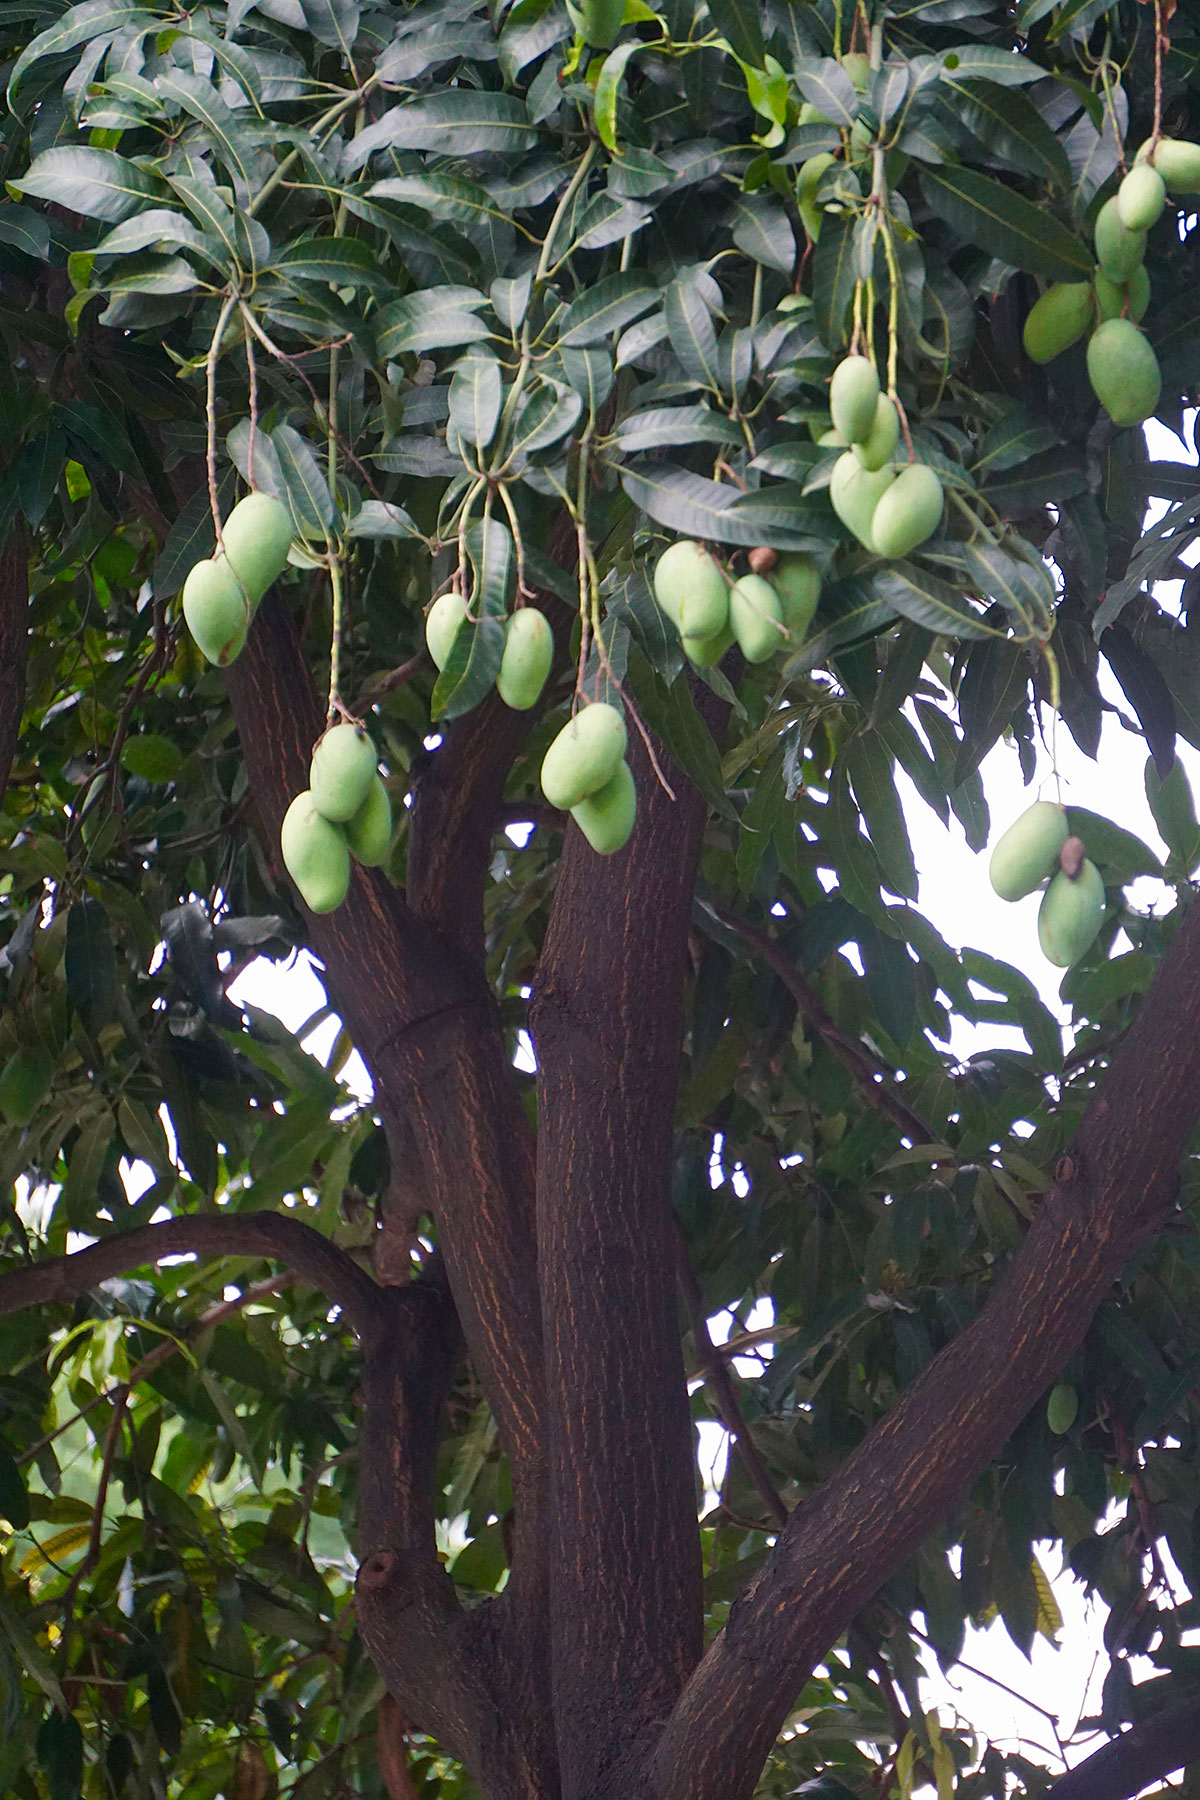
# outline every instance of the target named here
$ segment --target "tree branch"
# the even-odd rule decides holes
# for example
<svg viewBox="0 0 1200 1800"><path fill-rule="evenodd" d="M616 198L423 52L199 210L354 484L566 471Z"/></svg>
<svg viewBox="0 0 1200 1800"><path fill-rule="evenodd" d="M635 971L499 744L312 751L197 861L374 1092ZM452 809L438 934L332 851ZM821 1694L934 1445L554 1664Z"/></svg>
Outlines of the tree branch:
<svg viewBox="0 0 1200 1800"><path fill-rule="evenodd" d="M0 557L0 803L4 797L24 707L28 643L28 583L27 550L23 525L19 515L8 524Z"/></svg>
<svg viewBox="0 0 1200 1800"><path fill-rule="evenodd" d="M863 1047L844 1035L814 990L774 938L739 915L710 903L712 912L725 925L734 931L761 957L794 999L800 1012L847 1069L870 1104L895 1123L914 1144L936 1143L936 1136L903 1101L892 1084L894 1076Z"/></svg>
<svg viewBox="0 0 1200 1800"><path fill-rule="evenodd" d="M170 1256L189 1254L273 1259L282 1262L339 1306L358 1335L368 1338L378 1322L381 1290L359 1265L335 1244L301 1220L271 1211L188 1215L113 1234L88 1248L14 1269L0 1277L0 1316L56 1301L73 1300L108 1279Z"/></svg>
<svg viewBox="0 0 1200 1800"><path fill-rule="evenodd" d="M1200 1759L1200 1693L1194 1693L1137 1722L1132 1729L1111 1740L1052 1784L1045 1800L1131 1800L1153 1782Z"/></svg>
<svg viewBox="0 0 1200 1800"><path fill-rule="evenodd" d="M1182 1150L1200 1112L1200 1044L1194 1027L1200 989L1200 906L1191 906L1133 1025L1112 1061L1021 1247L976 1320L939 1354L843 1465L792 1515L768 1563L739 1600L677 1705L659 1744L649 1785L658 1800L745 1800L799 1689L823 1655L887 1577L962 1496L1084 1338L1095 1312L1135 1249L1163 1225L1173 1205Z"/></svg>
<svg viewBox="0 0 1200 1800"><path fill-rule="evenodd" d="M638 790L638 823L625 851L603 859L569 826L530 1015L539 1068L538 1237L555 1510L551 1548L554 1676L563 1800L627 1787L650 1730L666 1715L699 1653L702 1612L691 1433L676 1309L670 1175L689 917L706 808L693 786L677 774L679 799L670 801L654 778L644 748L636 739L629 750ZM698 689L698 704L712 721L724 710L708 690Z"/></svg>

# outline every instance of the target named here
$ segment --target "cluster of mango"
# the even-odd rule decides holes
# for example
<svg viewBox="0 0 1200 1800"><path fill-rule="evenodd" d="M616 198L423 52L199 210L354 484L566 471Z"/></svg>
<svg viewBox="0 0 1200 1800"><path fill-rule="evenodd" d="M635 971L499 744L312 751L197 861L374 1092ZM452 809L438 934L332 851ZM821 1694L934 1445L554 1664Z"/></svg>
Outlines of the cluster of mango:
<svg viewBox="0 0 1200 1800"><path fill-rule="evenodd" d="M537 703L552 667L554 648L552 629L544 614L530 605L517 608L505 621L505 643L495 685L500 698L514 710L528 710ZM461 593L450 589L434 601L426 617L425 636L430 654L439 672L446 667L459 632L470 618Z"/></svg>
<svg viewBox="0 0 1200 1800"><path fill-rule="evenodd" d="M1105 885L1081 838L1071 835L1066 810L1059 803L1039 801L1031 805L1005 832L995 845L988 868L993 891L1003 900L1015 903L1047 882L1039 911L1038 934L1042 952L1056 967L1067 968L1080 959L1093 942L1104 918Z"/></svg>
<svg viewBox="0 0 1200 1800"><path fill-rule="evenodd" d="M1091 281L1053 284L1035 303L1025 322L1023 340L1027 355L1040 365L1050 362L1088 333L1087 368L1094 393L1116 425L1137 425L1154 413L1161 393L1161 373L1155 351L1139 326L1150 300L1150 285L1144 262L1147 232L1163 213L1169 193L1200 193L1200 145L1161 137L1144 143L1116 192L1100 207L1093 229L1098 268Z"/></svg>
<svg viewBox="0 0 1200 1800"><path fill-rule="evenodd" d="M893 460L900 440L900 419L894 401L882 392L874 363L865 356L851 354L836 367L830 385L831 428L817 440L824 446L848 446L834 465L830 482L830 501L840 521L865 548L884 558L903 557L929 538L940 523L945 499L940 478L930 466L913 460L897 471Z"/></svg>
<svg viewBox="0 0 1200 1800"><path fill-rule="evenodd" d="M392 823L389 795L378 772L374 742L360 725L346 722L329 727L316 745L310 765L310 785L291 802L281 826L281 848L285 866L306 904L315 913L328 913L341 904L348 890L352 857L365 866L378 866L385 860L390 842Z"/></svg>
<svg viewBox="0 0 1200 1800"><path fill-rule="evenodd" d="M279 500L260 492L252 492L237 503L222 528L223 553L195 564L189 572L182 593L182 612L195 642L209 662L224 667L232 663L243 648L250 622L264 593L285 569L293 530L290 513Z"/></svg>
<svg viewBox="0 0 1200 1800"><path fill-rule="evenodd" d="M819 599L820 583L815 563L804 553L751 552L751 558L770 573L753 572L733 580L703 544L683 539L667 548L655 567L653 583L657 604L679 633L688 659L699 668L717 664L735 641L748 662L760 664L782 649L796 646L806 635Z"/></svg>

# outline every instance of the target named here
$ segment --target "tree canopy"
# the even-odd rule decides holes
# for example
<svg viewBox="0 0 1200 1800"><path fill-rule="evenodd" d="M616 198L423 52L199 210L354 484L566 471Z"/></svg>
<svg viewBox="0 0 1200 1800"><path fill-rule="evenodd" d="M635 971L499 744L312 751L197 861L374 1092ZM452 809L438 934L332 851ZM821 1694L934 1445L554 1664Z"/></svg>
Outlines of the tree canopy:
<svg viewBox="0 0 1200 1800"><path fill-rule="evenodd" d="M1200 610L1189 560L1200 500L1195 462L1152 459L1142 421L1188 430L1200 378L1198 21L1172 0L413 0L3 1L5 198L0 205L0 999L0 1789L20 1799L767 1800L786 1795L1120 1800L1200 1758L1197 1172L1200 828L1175 739L1200 747ZM1058 1626L1044 1539L1107 1605L1101 1749L1066 1776L923 1705L921 1656L953 1668L968 1624L998 1618L1022 1649ZM947 942L924 914L902 793L985 851L1012 821L990 821L979 767L1002 740L1056 833L1049 855L1015 852L1018 905L1042 907L1069 1027L995 945ZM1056 730L1092 755L1116 705L1163 843L1073 804L1054 784ZM246 964L300 948L320 962L339 1033L328 1063L229 988ZM376 814L310 811L280 847L323 729L366 727ZM714 1505L697 1479L696 1423L718 1420L732 1448ZM955 1055L959 1024L1017 1027L1026 1047ZM603 773L573 736L611 707ZM372 1078L365 1101L342 1078L355 1049ZM231 527L249 489L276 504ZM654 576L681 543L685 577Z"/></svg>

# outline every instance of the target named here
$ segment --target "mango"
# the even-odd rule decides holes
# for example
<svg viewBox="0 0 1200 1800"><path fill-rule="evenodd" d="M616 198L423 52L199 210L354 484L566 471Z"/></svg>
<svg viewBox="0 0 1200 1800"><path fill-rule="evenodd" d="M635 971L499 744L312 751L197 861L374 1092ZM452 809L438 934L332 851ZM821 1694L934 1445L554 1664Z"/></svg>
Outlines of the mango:
<svg viewBox="0 0 1200 1800"><path fill-rule="evenodd" d="M890 462L896 451L900 436L899 414L894 403L888 396L881 393L877 402L875 418L867 438L854 446L854 452L863 468L876 472Z"/></svg>
<svg viewBox="0 0 1200 1800"><path fill-rule="evenodd" d="M1148 143L1143 147L1153 168L1160 174L1171 193L1200 193L1200 144L1161 136L1151 155L1148 150Z"/></svg>
<svg viewBox="0 0 1200 1800"><path fill-rule="evenodd" d="M850 444L860 443L868 438L874 424L880 391L878 376L874 364L861 354L845 357L834 371L830 386L830 408L833 427Z"/></svg>
<svg viewBox="0 0 1200 1800"><path fill-rule="evenodd" d="M732 626L727 624L724 630L710 638L683 637L681 641L684 653L696 668L705 668L718 665L733 643L734 637Z"/></svg>
<svg viewBox="0 0 1200 1800"><path fill-rule="evenodd" d="M841 66L849 77L857 92L862 93L866 90L870 77L870 58L865 52L849 52L841 57Z"/></svg>
<svg viewBox="0 0 1200 1800"><path fill-rule="evenodd" d="M230 565L245 586L252 606L256 606L266 591L286 568L293 529L291 516L286 506L272 496L256 491L246 496L236 504L222 529L224 553Z"/></svg>
<svg viewBox="0 0 1200 1800"><path fill-rule="evenodd" d="M1145 247L1145 232L1130 232L1123 223L1118 210L1117 199L1113 195L1100 209L1094 225L1094 239L1097 258L1104 273L1117 282L1126 282L1143 259Z"/></svg>
<svg viewBox="0 0 1200 1800"><path fill-rule="evenodd" d="M791 552L781 556L772 574L772 584L779 599L784 623L795 645L806 636L816 610L820 593L820 577L813 558L802 552Z"/></svg>
<svg viewBox="0 0 1200 1800"><path fill-rule="evenodd" d="M632 832L636 813L636 787L628 764L622 759L609 781L601 788L572 807L571 814L593 849L600 855L611 855L623 847Z"/></svg>
<svg viewBox="0 0 1200 1800"><path fill-rule="evenodd" d="M24 1127L32 1122L49 1091L54 1076L54 1062L45 1048L19 1048L9 1059L0 1073L0 1114L9 1125Z"/></svg>
<svg viewBox="0 0 1200 1800"><path fill-rule="evenodd" d="M1093 390L1115 424L1136 425L1154 413L1161 393L1161 371L1153 348L1138 327L1129 319L1114 318L1099 325L1088 343L1087 362L1089 377Z"/></svg>
<svg viewBox="0 0 1200 1800"><path fill-rule="evenodd" d="M870 550L875 550L871 533L871 521L877 505L896 478L894 468L890 465L879 471L865 471L852 449L840 456L833 468L829 491L831 503L839 519L860 543Z"/></svg>
<svg viewBox="0 0 1200 1800"><path fill-rule="evenodd" d="M345 898L350 878L350 856L344 832L319 811L310 792L305 790L292 801L282 822L280 840L284 863L304 902L313 913L322 914L334 910Z"/></svg>
<svg viewBox="0 0 1200 1800"><path fill-rule="evenodd" d="M782 605L771 582L751 572L733 584L730 597L730 621L734 636L747 662L754 664L766 661L784 646Z"/></svg>
<svg viewBox="0 0 1200 1800"><path fill-rule="evenodd" d="M921 463L906 465L896 476L875 507L870 527L873 546L879 555L888 558L902 557L928 539L938 527L942 517L944 497L941 481L933 469Z"/></svg>
<svg viewBox="0 0 1200 1800"><path fill-rule="evenodd" d="M655 568L653 582L655 597L660 609L682 634L703 637L714 636L724 629L728 616L728 586L723 572L713 556L700 543L682 539L668 548L659 559Z"/></svg>
<svg viewBox="0 0 1200 1800"><path fill-rule="evenodd" d="M251 603L225 558L199 561L188 574L182 593L182 610L191 635L207 660L214 665L227 667L243 648L251 617Z"/></svg>
<svg viewBox="0 0 1200 1800"><path fill-rule="evenodd" d="M310 791L313 803L322 816L332 822L341 823L351 819L366 799L377 771L377 759L374 743L364 730L350 723L340 723L327 730L317 744L310 765Z"/></svg>
<svg viewBox="0 0 1200 1800"><path fill-rule="evenodd" d="M1058 868L1060 852L1070 836L1066 809L1055 802L1037 801L1027 808L1005 831L994 846L989 865L989 877L993 890L1002 900L1014 902L1031 893Z"/></svg>
<svg viewBox="0 0 1200 1800"><path fill-rule="evenodd" d="M605 786L613 777L625 753L627 738L624 717L619 709L605 702L595 702L582 707L557 735L547 750L541 769L541 786L546 799L553 806L568 811Z"/></svg>
<svg viewBox="0 0 1200 1800"><path fill-rule="evenodd" d="M1091 284L1086 282L1067 283L1057 282L1045 291L1033 305L1026 319L1023 332L1023 343L1027 355L1038 364L1048 363L1076 342L1094 322L1094 302Z"/></svg>
<svg viewBox="0 0 1200 1800"><path fill-rule="evenodd" d="M1048 1427L1053 1434L1063 1436L1069 1431L1078 1413L1078 1397L1074 1387L1067 1383L1060 1383L1053 1388L1048 1399L1046 1413Z"/></svg>
<svg viewBox="0 0 1200 1800"><path fill-rule="evenodd" d="M518 609L507 621L504 648L496 685L500 698L513 710L527 710L537 703L548 677L553 660L554 644L552 629L544 614L536 608L526 606Z"/></svg>
<svg viewBox="0 0 1200 1800"><path fill-rule="evenodd" d="M1038 920L1039 943L1046 958L1057 967L1066 968L1078 961L1092 944L1102 924L1105 910L1105 894L1103 880L1093 862L1086 858L1074 881L1061 869L1053 876L1041 902Z"/></svg>
<svg viewBox="0 0 1200 1800"><path fill-rule="evenodd" d="M1135 322L1139 322L1146 312L1151 295L1150 280L1144 265L1139 265L1128 282L1124 284L1115 283L1101 271L1097 271L1093 281L1093 285L1100 322L1125 314Z"/></svg>
<svg viewBox="0 0 1200 1800"><path fill-rule="evenodd" d="M425 627L426 644L435 666L441 671L447 664L457 633L466 620L466 612L461 595L452 589L435 599L426 616Z"/></svg>
<svg viewBox="0 0 1200 1800"><path fill-rule="evenodd" d="M381 777L376 771L366 797L358 809L346 823L344 829L347 845L352 855L360 864L370 867L382 865L386 859L390 845L392 826L392 813L389 795Z"/></svg>
<svg viewBox="0 0 1200 1800"><path fill-rule="evenodd" d="M799 108L798 122L799 126L818 124L830 124L831 122L825 115L821 114L817 106L813 103L804 100Z"/></svg>
<svg viewBox="0 0 1200 1800"><path fill-rule="evenodd" d="M1149 164L1135 165L1124 177L1117 192L1117 209L1122 224L1129 232L1146 232L1155 224L1165 208L1167 196L1166 184L1161 173Z"/></svg>

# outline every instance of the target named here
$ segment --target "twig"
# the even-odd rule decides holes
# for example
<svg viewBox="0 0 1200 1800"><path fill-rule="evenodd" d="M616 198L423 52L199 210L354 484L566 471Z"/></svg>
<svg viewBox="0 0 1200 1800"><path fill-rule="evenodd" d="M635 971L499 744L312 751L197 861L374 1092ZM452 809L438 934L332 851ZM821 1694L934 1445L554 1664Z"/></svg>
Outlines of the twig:
<svg viewBox="0 0 1200 1800"><path fill-rule="evenodd" d="M677 1275L698 1356L721 1421L736 1443L746 1471L771 1516L780 1527L786 1523L790 1513L771 1479L764 1459L754 1442L741 1410L735 1386L727 1365L717 1352L709 1331L700 1287L691 1263L684 1233L676 1225L676 1257Z"/></svg>
<svg viewBox="0 0 1200 1800"><path fill-rule="evenodd" d="M874 1107L892 1120L914 1144L937 1143L937 1137L888 1085L892 1072L843 1034L817 994L774 939L742 917L710 902L711 909L717 918L757 951L789 992L811 1025L852 1075L860 1089Z"/></svg>

